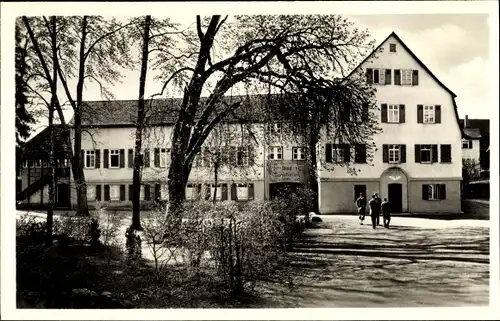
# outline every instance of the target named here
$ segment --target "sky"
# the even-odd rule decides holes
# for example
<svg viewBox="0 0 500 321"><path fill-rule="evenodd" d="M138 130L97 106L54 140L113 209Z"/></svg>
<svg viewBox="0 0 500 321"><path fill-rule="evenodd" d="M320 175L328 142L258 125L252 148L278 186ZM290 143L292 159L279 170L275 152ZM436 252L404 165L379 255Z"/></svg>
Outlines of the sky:
<svg viewBox="0 0 500 321"><path fill-rule="evenodd" d="M487 14L402 14L378 15L344 15L359 29L368 29L377 46L394 30L405 43L434 74L445 85L457 95L456 99L459 115L462 119L466 114L470 118L488 118L491 106L489 102L490 80L489 23ZM138 95L139 73L139 66L134 70L123 71L124 80L112 86L111 90L115 95L116 99L137 99ZM161 91L162 83L153 79L158 72L150 69L146 89L146 97ZM99 88L96 84L87 83L84 100L103 100ZM181 24L181 28L194 27L195 16L177 16L171 20ZM36 125L34 134L45 127L45 122ZM178 96L178 93L169 92L169 95Z"/></svg>

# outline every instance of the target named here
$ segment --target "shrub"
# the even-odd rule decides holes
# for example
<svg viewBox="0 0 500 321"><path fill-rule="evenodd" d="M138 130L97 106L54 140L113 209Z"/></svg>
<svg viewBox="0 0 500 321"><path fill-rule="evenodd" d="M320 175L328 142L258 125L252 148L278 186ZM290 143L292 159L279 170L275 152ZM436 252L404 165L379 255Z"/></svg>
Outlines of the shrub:
<svg viewBox="0 0 500 321"><path fill-rule="evenodd" d="M41 221L35 217L30 215L23 215L20 219L16 220L16 234L24 238L29 238L32 242L36 243L43 242L45 236L46 230L46 224L45 220Z"/></svg>
<svg viewBox="0 0 500 321"><path fill-rule="evenodd" d="M92 222L90 231L92 239L92 244L97 247L103 246L106 253L107 262L109 266L112 255L112 248L116 248L118 244L118 236L121 224L120 216L115 212L109 212L111 211L104 212L104 210L99 210L99 216L101 219L101 230L99 227L99 223L94 219Z"/></svg>

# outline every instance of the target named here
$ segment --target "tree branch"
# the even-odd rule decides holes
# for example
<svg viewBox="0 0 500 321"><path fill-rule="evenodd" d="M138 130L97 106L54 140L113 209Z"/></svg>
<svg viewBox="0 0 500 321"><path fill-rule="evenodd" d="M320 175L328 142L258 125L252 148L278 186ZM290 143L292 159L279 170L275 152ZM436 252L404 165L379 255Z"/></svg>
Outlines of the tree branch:
<svg viewBox="0 0 500 321"><path fill-rule="evenodd" d="M88 48L86 52L85 52L83 56L83 60L86 61L86 60L94 47L102 40L111 35L127 27L133 23L132 21L122 26L105 34L96 39Z"/></svg>

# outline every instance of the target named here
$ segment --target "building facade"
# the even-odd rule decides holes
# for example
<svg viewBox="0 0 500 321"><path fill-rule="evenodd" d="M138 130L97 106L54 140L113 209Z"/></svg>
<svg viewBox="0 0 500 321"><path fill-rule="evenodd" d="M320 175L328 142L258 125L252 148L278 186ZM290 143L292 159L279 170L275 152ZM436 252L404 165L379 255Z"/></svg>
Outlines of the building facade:
<svg viewBox="0 0 500 321"><path fill-rule="evenodd" d="M382 132L374 137L377 149L371 162L366 161L366 150L359 146L351 146L324 139L317 145L319 198L319 211L324 214L333 213L356 213L355 200L361 192L369 196L376 192L383 198L387 197L393 206L395 212L420 213L460 213L462 165L462 138L468 138L460 126L453 92L446 88L393 32L379 47L358 66L377 90L376 99L380 110L377 115ZM227 125L231 137L209 137L205 145L195 159L186 190L186 199L211 199L217 186L217 199L243 201L254 199L271 199L284 186L307 186L309 181L308 166L305 160L305 147L298 138L291 139L282 134L282 124L277 122L266 126L255 122L248 125L261 136L249 140L242 125L235 122ZM90 112L83 121L86 130L82 138L82 155L90 205L101 202L106 207L131 207L132 191L132 164L134 157L135 130L133 118L136 102L132 101L87 102ZM141 198L145 206L159 199L168 199L167 182L171 130L175 119L171 114L159 116L156 126L150 128L144 137L143 153L145 162L142 174ZM214 147L221 149L227 157L217 172L217 183L210 158ZM347 163L358 171L356 176L351 173L342 163ZM76 204L76 191L71 189L71 203ZM104 110L99 119L94 117Z"/></svg>

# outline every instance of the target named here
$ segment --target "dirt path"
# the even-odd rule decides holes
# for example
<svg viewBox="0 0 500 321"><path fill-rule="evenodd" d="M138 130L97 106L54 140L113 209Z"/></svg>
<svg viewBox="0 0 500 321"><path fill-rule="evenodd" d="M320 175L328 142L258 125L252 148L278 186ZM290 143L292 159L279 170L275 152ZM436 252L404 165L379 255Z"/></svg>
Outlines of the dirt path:
<svg viewBox="0 0 500 321"><path fill-rule="evenodd" d="M269 305L284 307L321 307L325 308L338 307L439 307L488 305L489 295L489 229L485 221L445 221L399 218L392 229L379 228L374 230L368 225L360 226L356 218L351 216L324 217L324 223L321 228L308 230L300 242L296 244L293 255L296 278L296 288L291 291L282 287L266 285L262 288L267 294Z"/></svg>

